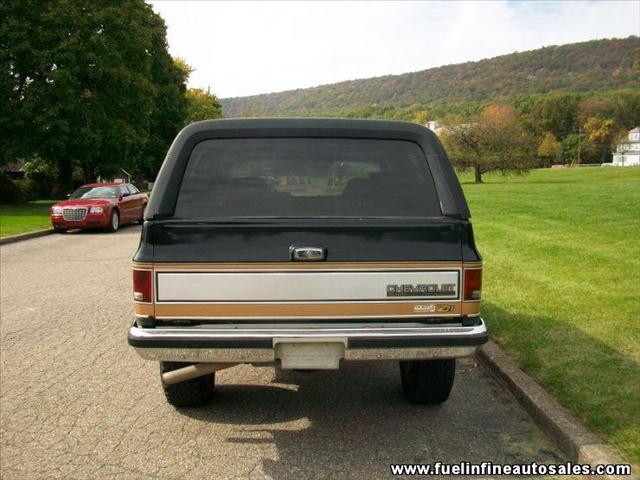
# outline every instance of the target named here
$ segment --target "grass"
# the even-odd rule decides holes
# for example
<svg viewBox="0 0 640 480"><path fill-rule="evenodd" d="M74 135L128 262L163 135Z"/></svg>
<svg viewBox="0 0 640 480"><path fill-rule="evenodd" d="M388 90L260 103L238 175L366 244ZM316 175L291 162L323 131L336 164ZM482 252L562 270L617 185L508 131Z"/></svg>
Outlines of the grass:
<svg viewBox="0 0 640 480"><path fill-rule="evenodd" d="M49 208L55 202L51 200L40 200L37 201L19 204L10 204L0 205L0 237L10 236L42 229L51 228Z"/></svg>
<svg viewBox="0 0 640 480"><path fill-rule="evenodd" d="M492 338L509 352L525 370L630 461L640 464L640 168L595 168L591 169L537 170L524 177L487 176L484 184L474 185L470 176L462 175L463 186L472 212L476 241L484 259L483 317L487 320Z"/></svg>

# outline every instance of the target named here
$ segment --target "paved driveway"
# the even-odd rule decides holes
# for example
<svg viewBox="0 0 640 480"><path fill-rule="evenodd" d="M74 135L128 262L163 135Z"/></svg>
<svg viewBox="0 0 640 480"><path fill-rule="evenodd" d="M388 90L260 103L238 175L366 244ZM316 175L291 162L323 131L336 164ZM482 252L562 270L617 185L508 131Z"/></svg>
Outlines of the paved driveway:
<svg viewBox="0 0 640 480"><path fill-rule="evenodd" d="M78 233L50 236L0 247L1 266L0 431L0 476L4 479L43 478L276 478L389 478L389 462L481 461L504 462L553 462L561 460L558 450L551 446L516 404L472 359L459 363L458 376L450 401L441 407L413 406L402 398L397 364L387 363L349 365L338 372L306 373L240 366L217 373L219 388L215 402L206 408L177 411L166 404L160 388L157 365L138 358L125 341L132 313L130 285L130 260L138 243L139 227L127 227L116 234Z"/></svg>

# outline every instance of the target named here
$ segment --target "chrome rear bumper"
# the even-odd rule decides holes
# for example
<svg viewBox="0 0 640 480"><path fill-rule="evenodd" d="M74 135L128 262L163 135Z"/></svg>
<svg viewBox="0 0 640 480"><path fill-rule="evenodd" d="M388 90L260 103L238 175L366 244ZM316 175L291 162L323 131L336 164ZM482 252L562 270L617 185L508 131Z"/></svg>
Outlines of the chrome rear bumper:
<svg viewBox="0 0 640 480"><path fill-rule="evenodd" d="M488 333L484 321L480 319L478 325L468 326L457 324L394 323L342 324L267 324L199 325L187 327L168 327L140 328L134 323L129 332L128 342L143 359L163 361L238 363L272 363L276 361L276 345L283 343L340 343L344 345L344 360L411 360L441 358L453 358L471 355L477 348L488 340Z"/></svg>

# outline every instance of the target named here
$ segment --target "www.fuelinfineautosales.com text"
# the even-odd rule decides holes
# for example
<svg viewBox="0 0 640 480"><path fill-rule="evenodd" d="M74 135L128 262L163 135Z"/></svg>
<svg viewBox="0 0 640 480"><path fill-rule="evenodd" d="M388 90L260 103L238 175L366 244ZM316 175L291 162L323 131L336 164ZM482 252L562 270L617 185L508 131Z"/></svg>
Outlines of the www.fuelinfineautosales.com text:
<svg viewBox="0 0 640 480"><path fill-rule="evenodd" d="M390 467L392 475L439 475L443 476L452 475L480 476L493 475L512 475L516 476L527 475L554 475L558 476L585 475L631 475L631 466L627 464L602 464L593 466L586 464L577 464L569 462L562 464L539 464L534 462L527 464L496 464L489 462L478 463L464 462L452 464L438 462L430 464L391 464Z"/></svg>

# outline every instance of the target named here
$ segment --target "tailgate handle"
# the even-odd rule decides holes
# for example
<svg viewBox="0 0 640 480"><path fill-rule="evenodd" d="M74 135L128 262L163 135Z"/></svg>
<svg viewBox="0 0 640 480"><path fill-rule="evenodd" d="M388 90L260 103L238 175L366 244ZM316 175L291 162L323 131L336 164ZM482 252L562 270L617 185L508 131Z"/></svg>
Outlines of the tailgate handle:
<svg viewBox="0 0 640 480"><path fill-rule="evenodd" d="M326 259L326 249L318 247L302 247L290 246L289 251L291 260L296 261L322 261Z"/></svg>

